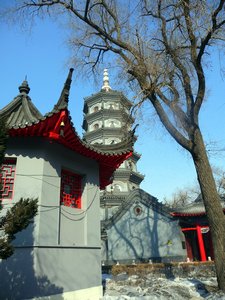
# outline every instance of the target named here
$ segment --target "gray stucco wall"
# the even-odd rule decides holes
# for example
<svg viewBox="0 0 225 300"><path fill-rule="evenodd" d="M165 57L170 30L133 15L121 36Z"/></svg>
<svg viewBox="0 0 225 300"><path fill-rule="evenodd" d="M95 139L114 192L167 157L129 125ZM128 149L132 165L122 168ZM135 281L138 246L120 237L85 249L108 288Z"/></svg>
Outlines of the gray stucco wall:
<svg viewBox="0 0 225 300"><path fill-rule="evenodd" d="M129 263L133 260L138 261L148 261L150 258L154 261L159 261L182 260L186 255L186 249L182 249L182 234L176 221L174 221L170 218L163 215L155 210L151 207L148 207L137 200L129 208L126 213L107 230L108 241L103 242L103 246L102 255L104 260L108 261L109 264L117 262ZM141 208L142 212L140 215L136 215L134 209L137 205ZM108 247L108 253L107 255L106 247Z"/></svg>
<svg viewBox="0 0 225 300"><path fill-rule="evenodd" d="M12 299L28 298L51 294L62 292L72 291L101 285L100 228L99 205L99 190L98 185L99 175L98 164L93 160L84 157L71 151L56 143L37 138L15 138L9 141L7 150L6 157L17 157L16 174L13 203L17 201L22 197L31 197L39 199L39 212L31 226L17 235L15 242L16 250L14 255L6 261L2 261L0 265L0 271L4 276L4 281L0 280L0 298L4 299L6 295L11 296L11 286L7 292L6 282L11 282L14 287L14 294L21 295ZM73 172L83 175L82 209L60 206L60 176L62 167ZM14 273L19 276L13 276L13 283L10 278ZM21 285L21 278L26 278ZM24 294L24 291L29 291L29 295ZM32 292L31 284L35 287Z"/></svg>

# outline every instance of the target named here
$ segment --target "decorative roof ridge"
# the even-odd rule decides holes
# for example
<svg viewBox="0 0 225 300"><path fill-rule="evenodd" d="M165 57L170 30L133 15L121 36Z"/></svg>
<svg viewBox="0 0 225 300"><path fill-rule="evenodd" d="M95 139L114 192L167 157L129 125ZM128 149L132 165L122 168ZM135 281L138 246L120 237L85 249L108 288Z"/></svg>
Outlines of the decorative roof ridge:
<svg viewBox="0 0 225 300"><path fill-rule="evenodd" d="M206 214L205 209L204 211L190 212L170 212L171 216L174 217L190 217L205 216ZM224 214L225 212L225 207L222 207Z"/></svg>
<svg viewBox="0 0 225 300"><path fill-rule="evenodd" d="M105 199L115 200L120 199L126 199L128 197L129 193L130 192L120 192L117 194L118 193L113 193L105 191L104 191L100 198L101 198L101 201L105 201Z"/></svg>
<svg viewBox="0 0 225 300"><path fill-rule="evenodd" d="M5 111L6 111L13 108L17 105L19 104L17 103L23 100L21 99L25 99L24 98L28 100L35 108L36 109L37 109L32 102L32 101L29 95L28 94L28 93L23 92L23 89L18 95L14 97L12 101L11 101L5 106L1 109L0 110L0 114L5 113ZM23 87L22 85L19 87L20 91L22 87Z"/></svg>
<svg viewBox="0 0 225 300"><path fill-rule="evenodd" d="M17 95L19 96L14 97L12 101L11 101L5 106L1 109L0 110L0 115L6 114L8 111L14 109L16 107L21 103L18 102L22 102L22 95Z"/></svg>
<svg viewBox="0 0 225 300"><path fill-rule="evenodd" d="M40 112L32 102L30 97L27 95L22 95L22 107L26 115L26 116L30 122L39 120L39 119L43 117L43 116ZM29 106L28 107L27 102L29 102Z"/></svg>
<svg viewBox="0 0 225 300"><path fill-rule="evenodd" d="M205 208L204 204L201 194L199 194L197 198L192 202L187 204L188 205L182 206L184 205L178 206L177 205L176 209L181 209L183 210L187 208L194 207L199 207L204 206ZM220 201L222 205L223 203L224 201L225 203L225 198L224 196L220 196Z"/></svg>
<svg viewBox="0 0 225 300"><path fill-rule="evenodd" d="M101 95L109 95L110 97L110 94L121 94L119 95L123 94L121 92L117 90L113 90L111 89L110 91L106 92L105 90L101 90L97 92L92 94L89 96L84 97L84 101L86 104L89 100L89 99L93 98L94 99Z"/></svg>
<svg viewBox="0 0 225 300"><path fill-rule="evenodd" d="M110 155L109 151L107 151L103 149L99 149L95 147L91 144L87 142L81 138L76 130L72 121L72 119L70 115L70 110L69 112L68 108L64 108L66 109L58 109L58 111L53 111L45 115L45 117L50 117L54 114L64 110L67 111L68 117L69 122L74 133L77 137L82 145L91 150L97 152L95 153ZM119 152L117 154L122 154L127 152L131 150L133 150L128 148L124 149L116 149L115 147L114 152ZM111 155L116 155L114 154L116 153L112 153ZM125 150L127 151L124 151Z"/></svg>
<svg viewBox="0 0 225 300"><path fill-rule="evenodd" d="M46 138L71 150L77 153L87 157L96 161L99 163L99 171L100 177L99 181L100 185L100 189L104 189L111 181L112 176L115 169L119 167L119 165L131 155L132 155L132 151L128 150L116 151L112 153L102 151L98 150L87 143L81 140L74 127L70 117L68 109L57 110L59 112L52 112L38 120L38 121L31 124L27 124L25 123L15 126L9 130L9 135L12 137L41 137Z"/></svg>
<svg viewBox="0 0 225 300"><path fill-rule="evenodd" d="M60 110L68 107L69 97L70 89L72 80L72 76L74 69L72 68L70 68L68 73L67 78L64 84L63 88L61 92L61 94L57 103L54 107L52 111L58 111Z"/></svg>
<svg viewBox="0 0 225 300"><path fill-rule="evenodd" d="M171 215L174 216L192 216L205 215L206 213L205 207L203 202L201 194L199 194L195 201L186 205L187 206L179 206L171 210ZM225 211L225 198L222 196L220 196L222 209Z"/></svg>
<svg viewBox="0 0 225 300"><path fill-rule="evenodd" d="M133 156L134 158L135 156L137 158L137 162L142 156L142 154L136 151L134 151Z"/></svg>
<svg viewBox="0 0 225 300"><path fill-rule="evenodd" d="M96 149L105 152L120 150L125 149L123 148L129 149L133 151L134 140L133 137L133 133L134 132L130 131L125 139L118 143L108 145L98 144L89 144L94 148L92 149ZM89 143L85 141L87 144Z"/></svg>
<svg viewBox="0 0 225 300"><path fill-rule="evenodd" d="M73 132L76 136L81 144L88 149L94 151L94 152L99 154L108 156L119 155L125 154L131 151L132 151L132 147L128 144L127 147L122 148L116 148L112 151L110 152L107 150L102 149L98 149L89 143L83 140L82 139L77 132L72 121L69 110L66 107L65 109L61 108L51 112L47 113L38 120L25 124L19 124L11 127L11 129L17 129L22 128L29 127L38 123L59 113L63 111L66 111L68 115L68 117L69 123Z"/></svg>
<svg viewBox="0 0 225 300"><path fill-rule="evenodd" d="M93 148L95 148L99 150L108 152L109 151L115 151L115 150L127 148L133 151L133 147L135 140L135 133L137 126L137 124L132 131L131 129L127 134L126 137L121 140L121 142L113 144L106 145L104 144L93 144Z"/></svg>
<svg viewBox="0 0 225 300"><path fill-rule="evenodd" d="M194 202L189 204L185 206L181 206L171 209L171 213L172 215L181 214L187 214L187 215L191 214L195 215L196 214L205 214L205 207L203 202L201 201L197 202ZM225 209L225 203L222 197L221 202L222 209Z"/></svg>
<svg viewBox="0 0 225 300"><path fill-rule="evenodd" d="M137 193L139 197L138 200L141 204L142 203L148 207L151 207L162 215L168 218L168 219L172 219L168 207L161 203L159 203L157 198L153 196L141 189L135 189L128 195L126 199L120 206L113 216L112 216L107 220L102 222L103 226L107 229L108 229L114 224L127 212L128 208L132 206L137 200ZM100 197L104 197L104 195Z"/></svg>
<svg viewBox="0 0 225 300"><path fill-rule="evenodd" d="M194 199L193 203L203 203L203 200L202 195L200 192L199 194L195 200ZM225 201L225 196L221 195L219 195L221 201ZM192 204L191 202L190 204Z"/></svg>
<svg viewBox="0 0 225 300"><path fill-rule="evenodd" d="M93 145L81 139L78 134L78 136L83 144L84 145L88 148L98 153L109 155L118 155L126 153L130 151L133 151L132 144L133 146L132 142L128 143L130 142L124 143L119 143L114 145L118 145L120 144L120 147L111 148L109 152L109 149L99 148L95 147L96 145L93 146Z"/></svg>
<svg viewBox="0 0 225 300"><path fill-rule="evenodd" d="M0 115L1 117L5 117L8 121L7 122L9 128L13 128L18 127L23 124L33 123L33 121L37 121L43 117L39 110L36 107L32 102L31 98L27 95L30 89L27 83L27 81L24 81L20 87L19 86L20 94L13 98L13 100L0 110ZM22 123L18 124L18 120L22 120Z"/></svg>
<svg viewBox="0 0 225 300"><path fill-rule="evenodd" d="M55 106L53 110L47 113L43 116L34 105L28 95L29 87L26 79L19 88L21 93L16 97L5 107L0 111L0 115L4 113L4 115L10 119L9 129L11 129L13 136L18 134L12 132L15 130L25 129L26 128L30 130L32 126L35 126L49 118L61 113L62 111L66 112L68 118L69 124L73 133L79 141L80 145L81 145L97 154L108 156L129 155L133 151L132 144L133 146L132 140L127 140L121 144L125 147L118 147L118 145L114 145L111 150L107 149L98 149L92 145L81 139L81 138L75 129L68 108L68 99L69 93L72 77L73 70L72 67L69 71L68 75L58 102ZM22 134L29 135L25 132L19 131L19 135Z"/></svg>
<svg viewBox="0 0 225 300"><path fill-rule="evenodd" d="M93 93L92 95L85 97L84 98L84 102L86 105L88 101L89 102L93 97L93 101L97 99L96 98L102 95L110 97L112 95L118 95L125 99L130 105L131 106L133 105L131 101L123 94L124 93L118 90L112 90L111 88L111 90L107 92L103 90L100 91L96 93Z"/></svg>

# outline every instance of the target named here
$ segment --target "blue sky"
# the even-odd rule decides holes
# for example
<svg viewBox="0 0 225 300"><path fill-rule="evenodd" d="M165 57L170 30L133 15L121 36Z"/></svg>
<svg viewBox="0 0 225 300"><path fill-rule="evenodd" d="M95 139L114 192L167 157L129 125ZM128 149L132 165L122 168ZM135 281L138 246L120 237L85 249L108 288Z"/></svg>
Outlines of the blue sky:
<svg viewBox="0 0 225 300"><path fill-rule="evenodd" d="M18 93L18 87L26 77L31 88L30 95L33 102L42 113L49 112L58 99L69 69L68 60L69 53L65 41L64 32L54 23L49 20L39 20L31 30L21 29L19 24L11 25L0 23L0 36L1 40L0 55L0 108L2 108L12 100ZM168 198L179 188L194 184L196 177L194 167L189 154L173 141L162 127L156 117L149 117L139 122L138 137L135 148L142 156L138 164L138 170L145 175L145 179L141 186L145 190L162 201L164 197ZM215 67L210 66L206 77L210 85L207 94L207 99L201 113L201 125L206 142L215 142L217 150L225 148L225 82L220 71L218 57L215 53L214 59ZM78 79L75 69L69 106L74 124L78 133L82 136L83 104L83 98L99 91L102 85L102 77L100 77L97 85L90 81ZM217 166L224 166L225 151L220 151L216 154L210 153L211 162ZM112 88L120 90L120 86L114 86L110 83Z"/></svg>

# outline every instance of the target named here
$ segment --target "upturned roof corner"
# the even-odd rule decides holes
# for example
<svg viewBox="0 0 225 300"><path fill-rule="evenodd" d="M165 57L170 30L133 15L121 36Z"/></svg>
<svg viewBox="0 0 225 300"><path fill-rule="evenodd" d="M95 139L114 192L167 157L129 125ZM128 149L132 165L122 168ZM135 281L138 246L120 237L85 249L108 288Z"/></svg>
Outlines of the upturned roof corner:
<svg viewBox="0 0 225 300"><path fill-rule="evenodd" d="M9 128L9 135L11 138L18 137L42 137L54 143L54 142L62 145L71 150L84 156L95 160L99 163L100 181L99 185L101 190L102 189L111 182L113 172L122 164L124 160L131 156L133 152L133 147L132 135L128 136L124 141L117 145L112 145L110 149L98 149L92 145L82 140L77 133L73 125L67 105L68 105L68 99L72 77L73 69L70 69L60 97L53 110L43 116L41 114L33 104L28 94L28 84L25 80L20 87L20 94L12 101L0 111L0 118L3 117L8 119L7 124Z"/></svg>
<svg viewBox="0 0 225 300"><path fill-rule="evenodd" d="M65 80L64 86L62 90L61 94L57 103L54 107L53 111L51 112L59 111L59 110L67 108L69 100L69 96L72 79L72 75L74 70L73 68L70 68L66 81Z"/></svg>

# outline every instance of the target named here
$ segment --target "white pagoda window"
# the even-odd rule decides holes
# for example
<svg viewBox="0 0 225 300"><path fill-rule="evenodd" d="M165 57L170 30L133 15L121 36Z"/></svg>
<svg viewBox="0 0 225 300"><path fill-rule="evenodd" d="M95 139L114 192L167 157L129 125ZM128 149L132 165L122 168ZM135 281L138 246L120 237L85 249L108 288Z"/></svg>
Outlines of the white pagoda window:
<svg viewBox="0 0 225 300"><path fill-rule="evenodd" d="M115 128L115 124L114 121L110 121L110 125L109 126L113 128L114 126Z"/></svg>
<svg viewBox="0 0 225 300"><path fill-rule="evenodd" d="M136 171L136 166L134 162L132 161L128 161L128 165L129 167L132 171Z"/></svg>
<svg viewBox="0 0 225 300"><path fill-rule="evenodd" d="M106 145L115 144L116 144L122 141L118 138L108 138L110 139L106 139L105 142Z"/></svg>
<svg viewBox="0 0 225 300"><path fill-rule="evenodd" d="M104 107L107 109L111 110L118 109L118 105L116 103L112 102L110 103L105 103Z"/></svg>
<svg viewBox="0 0 225 300"><path fill-rule="evenodd" d="M90 106L89 111L91 113L95 113L99 111L101 107L101 103L95 103L94 105Z"/></svg>
<svg viewBox="0 0 225 300"><path fill-rule="evenodd" d="M118 184L114 184L113 190L116 192L120 192L122 189L120 185Z"/></svg>
<svg viewBox="0 0 225 300"><path fill-rule="evenodd" d="M89 143L91 144L103 144L103 140L101 139L96 139L98 140L94 140Z"/></svg>
<svg viewBox="0 0 225 300"><path fill-rule="evenodd" d="M97 123L95 124L94 125L94 130L100 129L99 128L99 124Z"/></svg>
<svg viewBox="0 0 225 300"><path fill-rule="evenodd" d="M115 128L120 128L121 126L121 122L119 120L115 119L110 119L105 121L105 125L106 127Z"/></svg>

